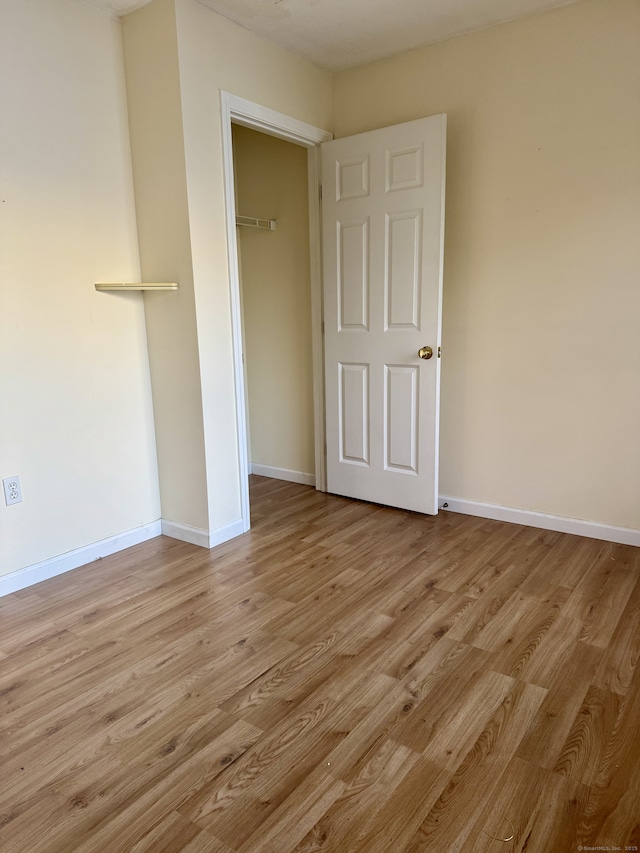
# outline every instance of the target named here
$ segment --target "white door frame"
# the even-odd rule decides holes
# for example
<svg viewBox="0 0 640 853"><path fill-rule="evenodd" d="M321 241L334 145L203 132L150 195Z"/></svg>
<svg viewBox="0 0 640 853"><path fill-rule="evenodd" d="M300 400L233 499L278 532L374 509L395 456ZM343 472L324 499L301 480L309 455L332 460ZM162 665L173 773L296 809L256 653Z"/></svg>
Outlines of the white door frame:
<svg viewBox="0 0 640 853"><path fill-rule="evenodd" d="M326 492L324 397L324 376L322 330L321 216L320 211L320 169L319 144L334 138L331 133L245 99L221 90L222 146L225 192L225 209L227 228L228 262L231 310L236 411L242 521L244 532L250 528L250 510L248 480L248 456L243 357L242 323L236 228L235 183L231 126L233 122L308 148L308 180L310 259L312 354L315 448L315 467L316 489Z"/></svg>

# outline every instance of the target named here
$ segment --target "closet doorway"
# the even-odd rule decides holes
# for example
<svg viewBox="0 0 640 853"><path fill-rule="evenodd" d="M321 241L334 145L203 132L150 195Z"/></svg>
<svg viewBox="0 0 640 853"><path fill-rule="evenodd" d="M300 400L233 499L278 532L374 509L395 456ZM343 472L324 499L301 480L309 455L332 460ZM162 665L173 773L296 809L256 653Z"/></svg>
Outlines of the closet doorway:
<svg viewBox="0 0 640 853"><path fill-rule="evenodd" d="M309 220L307 150L299 145L234 123L232 127L239 276L242 318L243 360L249 472L315 486L314 402L313 387Z"/></svg>
<svg viewBox="0 0 640 853"><path fill-rule="evenodd" d="M249 365L249 351L245 359L245 348L248 337L243 328L242 296L240 284L240 255L237 216L276 218L276 232L265 230L261 237L268 238L278 233L277 212L238 210L236 203L237 190L234 163L233 126L251 129L261 134L291 143L302 150L307 162L307 235L306 240L309 262L307 281L310 289L310 324L305 320L305 327L310 330L312 377L314 466L315 488L326 490L322 316L321 246L320 223L320 144L333 138L331 133L235 95L222 91L220 97L222 128L222 149L225 185L225 208L227 224L229 279L233 337L234 376L236 392L236 420L238 440L239 481L243 530L250 529L249 476L250 462L273 469L296 470L285 466L293 464L286 456L250 460L249 448L255 437L248 432L266 432L266 428L255 416L250 420L247 411L251 396L245 389L252 369ZM269 348L254 347L254 360L269 362L269 355L274 343L269 334L268 325L260 318ZM287 421L287 410L277 414L276 431ZM299 436L296 440L299 451L305 445L305 437ZM270 408L276 408L278 400L268 396ZM292 359L298 359L298 353L292 350ZM300 470L301 475L310 475L311 471Z"/></svg>

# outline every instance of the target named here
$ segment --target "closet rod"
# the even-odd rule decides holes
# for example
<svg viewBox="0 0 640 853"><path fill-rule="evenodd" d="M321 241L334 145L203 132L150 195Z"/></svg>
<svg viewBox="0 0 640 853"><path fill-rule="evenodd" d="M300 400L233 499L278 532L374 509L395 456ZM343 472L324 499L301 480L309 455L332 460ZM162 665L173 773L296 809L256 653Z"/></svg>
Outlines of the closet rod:
<svg viewBox="0 0 640 853"><path fill-rule="evenodd" d="M236 216L236 226L245 226L259 228L267 230L276 230L276 219L264 219L242 216Z"/></svg>

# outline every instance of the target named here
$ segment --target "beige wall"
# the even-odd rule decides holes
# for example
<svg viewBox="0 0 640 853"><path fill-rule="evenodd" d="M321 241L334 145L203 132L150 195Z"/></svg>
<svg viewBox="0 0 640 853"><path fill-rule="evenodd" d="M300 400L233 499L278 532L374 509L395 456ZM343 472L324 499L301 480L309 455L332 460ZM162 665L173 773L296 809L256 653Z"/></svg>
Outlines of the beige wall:
<svg viewBox="0 0 640 853"><path fill-rule="evenodd" d="M314 445L311 340L310 272L307 173L307 151L302 147L234 124L233 139L238 214L277 219L277 230L268 231L244 227L238 229L241 256L245 353L250 429L250 459L252 463L310 474L314 473Z"/></svg>
<svg viewBox="0 0 640 853"><path fill-rule="evenodd" d="M167 304L161 316L147 318L152 363L175 322L180 336L172 365L165 363L154 379L154 389L161 383L166 404L156 408L158 434L181 435L160 458L161 481L179 482L181 467L204 471L206 498L178 497L169 517L163 510L163 518L215 531L236 523L240 516L239 460L236 433L230 305L224 193L220 91L225 90L314 125L327 128L331 122L331 75L260 39L193 0L157 0L124 20L124 35L141 258L143 269L155 267L160 256L163 269L182 266L187 288L193 295L193 305L178 309L178 318ZM178 209L174 226L180 237L175 243L166 237L172 229L162 226L154 237L154 207L162 203L156 187L165 181L164 170L169 169L173 197L182 205L185 191L187 210ZM171 152L165 162L148 165L147 157L167 126L172 132L179 119L183 139L175 141L181 152ZM152 57L168 44L168 90L157 84L141 57ZM170 405L171 395L179 395L183 382L193 389L188 395L195 398L199 383L201 404L184 406ZM188 435L203 436L204 448L188 439ZM176 117L176 84L179 88L180 117ZM143 106L151 99L156 102L151 113ZM161 117L166 99L168 112L165 124ZM190 353L197 351L198 374ZM151 235L148 242L143 241L143 230Z"/></svg>
<svg viewBox="0 0 640 853"><path fill-rule="evenodd" d="M447 495L640 529L640 56L640 4L635 0L583 0L558 10L461 37L334 76L334 133L342 136L435 113L449 114L442 388L441 491Z"/></svg>
<svg viewBox="0 0 640 853"><path fill-rule="evenodd" d="M164 519L200 529L208 529L207 489L202 408L202 399L189 228L175 13L172 0L158 0L123 21L123 32L131 146L134 163L134 184L142 276L147 281L178 281L178 292L145 293L145 310L153 395L162 513Z"/></svg>
<svg viewBox="0 0 640 853"><path fill-rule="evenodd" d="M21 475L24 502L7 508L0 497L0 571L3 575L156 520L160 515L142 297L138 294L96 293L93 282L138 280L139 271L119 25L95 9L71 0L3 0L0 33L0 101L2 182L0 212L0 338L3 347L0 374L0 478Z"/></svg>

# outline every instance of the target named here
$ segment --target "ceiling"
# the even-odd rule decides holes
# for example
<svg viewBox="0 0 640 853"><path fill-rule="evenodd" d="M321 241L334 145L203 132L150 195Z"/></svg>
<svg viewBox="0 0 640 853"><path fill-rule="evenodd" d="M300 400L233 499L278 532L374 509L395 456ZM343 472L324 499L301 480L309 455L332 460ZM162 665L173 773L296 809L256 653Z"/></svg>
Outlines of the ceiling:
<svg viewBox="0 0 640 853"><path fill-rule="evenodd" d="M204 5L291 52L330 70L340 70L389 56L399 52L507 21L566 5L576 0L273 0L272 0L199 0ZM151 0L86 0L119 16L146 5Z"/></svg>

